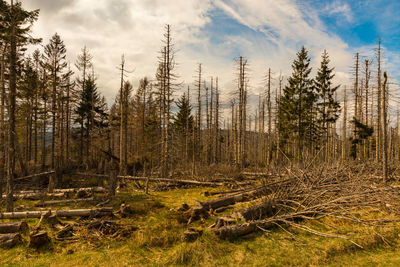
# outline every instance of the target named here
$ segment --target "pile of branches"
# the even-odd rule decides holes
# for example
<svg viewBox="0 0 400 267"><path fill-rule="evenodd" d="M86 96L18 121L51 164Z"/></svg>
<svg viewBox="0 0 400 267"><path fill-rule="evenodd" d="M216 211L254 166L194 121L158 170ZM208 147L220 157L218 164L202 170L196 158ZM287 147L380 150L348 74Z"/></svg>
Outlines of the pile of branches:
<svg viewBox="0 0 400 267"><path fill-rule="evenodd" d="M385 184L379 175L368 175L368 168L361 166L354 167L338 165L331 167L322 167L307 171L288 169L286 179L276 183L272 186L265 185L263 201L249 208L236 211L227 216L219 217L211 227L215 234L224 239L245 235L258 230L265 230L275 227L290 226L318 235L346 239L353 242L350 237L322 232L311 228L302 223L303 220L312 220L324 225L328 228L335 229L325 221L326 217L369 226L383 225L396 222L396 217L391 215L396 215L400 213L399 205L400 201L400 186ZM375 214L373 219L369 219L371 213Z"/></svg>

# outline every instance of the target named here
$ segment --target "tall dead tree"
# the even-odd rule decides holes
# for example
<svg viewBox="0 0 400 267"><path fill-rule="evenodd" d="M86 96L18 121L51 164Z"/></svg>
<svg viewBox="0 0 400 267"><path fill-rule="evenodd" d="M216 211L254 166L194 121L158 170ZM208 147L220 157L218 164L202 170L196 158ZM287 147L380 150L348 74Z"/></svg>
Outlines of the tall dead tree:
<svg viewBox="0 0 400 267"><path fill-rule="evenodd" d="M4 44L4 49L1 49L4 51L1 56L0 69L0 88L1 92L0 95L1 99L0 106L0 158L0 199L2 198L3 190L3 185L6 175L6 159L7 155L6 153L7 149L6 140L5 114L6 99L5 80L5 51L6 47Z"/></svg>
<svg viewBox="0 0 400 267"><path fill-rule="evenodd" d="M344 86L344 97L343 112L342 131L342 160L344 160L346 159L347 151L347 88L348 87Z"/></svg>
<svg viewBox="0 0 400 267"><path fill-rule="evenodd" d="M214 151L215 152L214 159L215 163L219 163L220 159L220 148L219 135L220 137L219 128L219 94L218 81L218 77L216 77L215 96L215 112L214 135L214 139L215 137L214 146L215 144Z"/></svg>
<svg viewBox="0 0 400 267"><path fill-rule="evenodd" d="M382 137L382 131L381 124L382 126L381 117L382 114L381 109L382 98L381 79L381 41L380 37L378 42L377 59L378 68L377 79L377 118L376 125L377 129L376 134L376 158L377 162L379 162L381 157L382 149L382 141L381 143Z"/></svg>
<svg viewBox="0 0 400 267"><path fill-rule="evenodd" d="M16 40L15 17L13 0L11 0L10 12L11 18L10 42L9 71L9 85L8 116L9 120L8 133L7 174L6 195L6 210L11 213L14 210L13 193L15 170L16 144L15 114L16 100L16 75L17 53Z"/></svg>
<svg viewBox="0 0 400 267"><path fill-rule="evenodd" d="M177 76L173 73L175 66L175 51L172 43L171 26L166 24L165 28L164 39L163 41L164 45L161 51L160 61L159 63L161 70L158 76L160 84L161 93L162 101L162 122L161 127L162 131L161 144L161 173L162 177L168 177L170 169L170 131L171 109L173 86L177 86L173 83Z"/></svg>
<svg viewBox="0 0 400 267"><path fill-rule="evenodd" d="M121 73L120 80L120 95L119 93L120 101L120 129L119 152L120 155L119 160L119 175L126 175L127 159L127 117L128 95L128 89L129 91L131 86L129 83L125 83L124 80L126 70L125 69L125 59L123 54L121 60L120 69Z"/></svg>
<svg viewBox="0 0 400 267"><path fill-rule="evenodd" d="M239 93L238 114L238 132L239 130L238 137L238 166L240 170L243 169L245 161L245 144L246 122L246 111L247 93L246 89L247 89L246 75L247 67L247 61L241 55L238 62L239 64L239 70L238 89Z"/></svg>
<svg viewBox="0 0 400 267"><path fill-rule="evenodd" d="M384 79L382 91L382 105L383 107L382 112L382 116L383 140L382 138L383 144L383 166L384 182L386 183L388 180L388 146L387 141L388 143L387 128L388 124L387 117L387 107L388 109L387 102L387 74L385 70L384 75Z"/></svg>
<svg viewBox="0 0 400 267"><path fill-rule="evenodd" d="M268 143L267 162L267 166L269 166L270 165L272 149L272 118L271 91L271 70L269 67L268 71L267 82L266 99L268 115Z"/></svg>

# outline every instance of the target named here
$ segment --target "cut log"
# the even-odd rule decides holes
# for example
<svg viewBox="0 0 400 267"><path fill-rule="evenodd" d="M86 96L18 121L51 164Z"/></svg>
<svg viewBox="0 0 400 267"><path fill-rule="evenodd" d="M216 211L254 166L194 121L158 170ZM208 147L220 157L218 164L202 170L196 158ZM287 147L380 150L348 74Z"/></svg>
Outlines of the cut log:
<svg viewBox="0 0 400 267"><path fill-rule="evenodd" d="M87 209L65 210L60 210L52 211L50 210L51 215L58 217L84 217L88 216L92 217L111 216L113 215L113 211L111 207L104 207L106 208L92 209ZM10 219L31 218L41 218L41 216L48 213L50 211L26 211L24 212L8 212L0 213L0 219Z"/></svg>
<svg viewBox="0 0 400 267"><path fill-rule="evenodd" d="M15 181L29 179L42 176L50 175L55 174L55 171L48 171L50 172L46 172L35 174L22 177L21 177L14 179Z"/></svg>
<svg viewBox="0 0 400 267"><path fill-rule="evenodd" d="M153 182L164 182L182 184L194 185L211 186L223 186L224 184L225 183L215 182L207 182L191 180L180 180L176 179L160 178L139 177L130 176L118 176L119 179L125 180Z"/></svg>
<svg viewBox="0 0 400 267"><path fill-rule="evenodd" d="M263 203L262 204L239 210L233 213L232 217L238 219L246 221L251 221L258 220L275 215L278 209L274 201L267 201Z"/></svg>
<svg viewBox="0 0 400 267"><path fill-rule="evenodd" d="M23 243L23 239L20 233L11 233L9 234L0 234L0 247L3 248L10 248L15 246L16 245L21 244Z"/></svg>
<svg viewBox="0 0 400 267"><path fill-rule="evenodd" d="M30 235L30 241L29 246L31 247L38 248L49 243L50 241L49 237L48 236L47 232L42 231L42 232L35 233Z"/></svg>
<svg viewBox="0 0 400 267"><path fill-rule="evenodd" d="M86 187L82 188L74 188L58 189L54 189L54 193L75 193L79 191L79 190L83 190L96 193L106 193L108 190L106 188L102 187ZM35 190L28 190L24 191L20 191L16 193L18 194L22 194L41 193L46 193L46 191L42 191L38 190L34 191Z"/></svg>
<svg viewBox="0 0 400 267"><path fill-rule="evenodd" d="M258 230L259 229L269 229L276 226L276 224L269 221L257 221L240 224L234 225L230 225L222 227L212 229L212 230L219 238L224 239L229 239L231 238L243 236L249 234Z"/></svg>
<svg viewBox="0 0 400 267"><path fill-rule="evenodd" d="M27 233L29 230L28 224L24 221L19 221L21 222L4 223L0 223L0 234L13 233Z"/></svg>
<svg viewBox="0 0 400 267"><path fill-rule="evenodd" d="M56 205L63 204L79 203L84 202L92 202L95 200L92 198L83 198L81 199L72 199L64 200L48 201L36 203L34 206L37 207L44 207Z"/></svg>
<svg viewBox="0 0 400 267"><path fill-rule="evenodd" d="M66 194L64 193L28 193L26 194L15 194L14 197L16 199L35 200L39 200L45 198L62 198L66 197Z"/></svg>
<svg viewBox="0 0 400 267"><path fill-rule="evenodd" d="M249 234L255 231L256 231L257 227L256 223L243 223L245 224L234 225L230 225L213 229L212 231L220 238L222 239L226 239L245 235Z"/></svg>

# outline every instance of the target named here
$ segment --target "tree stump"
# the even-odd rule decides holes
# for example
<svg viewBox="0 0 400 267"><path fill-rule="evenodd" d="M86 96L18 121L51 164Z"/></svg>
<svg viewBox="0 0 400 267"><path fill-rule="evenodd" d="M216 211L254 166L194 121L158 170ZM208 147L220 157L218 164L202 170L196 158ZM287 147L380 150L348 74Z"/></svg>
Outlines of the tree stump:
<svg viewBox="0 0 400 267"><path fill-rule="evenodd" d="M38 248L49 243L50 241L49 237L48 236L47 232L42 231L42 232L35 233L30 235L30 241L29 246L31 247Z"/></svg>

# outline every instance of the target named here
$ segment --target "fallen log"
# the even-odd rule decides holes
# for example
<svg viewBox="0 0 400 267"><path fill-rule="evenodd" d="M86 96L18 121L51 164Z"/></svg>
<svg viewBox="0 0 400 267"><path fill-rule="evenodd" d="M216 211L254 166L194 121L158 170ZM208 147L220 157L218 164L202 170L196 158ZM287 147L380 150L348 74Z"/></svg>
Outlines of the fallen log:
<svg viewBox="0 0 400 267"><path fill-rule="evenodd" d="M48 171L50 172L45 172L31 175L20 177L19 177L13 180L15 181L29 179L42 176L50 175L55 174L55 171Z"/></svg>
<svg viewBox="0 0 400 267"><path fill-rule="evenodd" d="M258 220L262 219L266 217L271 217L276 214L277 210L278 212L278 208L275 204L277 203L274 201L266 201L264 203L244 209L239 210L235 212L231 215L231 217L242 220L247 221L251 221Z"/></svg>
<svg viewBox="0 0 400 267"><path fill-rule="evenodd" d="M210 210L214 210L221 207L232 205L238 202L243 202L255 197L262 195L264 193L268 193L266 192L270 190L263 186L258 188L240 193L234 194L229 196L216 199L204 202L199 202L197 206L201 206L203 209Z"/></svg>
<svg viewBox="0 0 400 267"><path fill-rule="evenodd" d="M0 234L19 233L27 233L29 229L28 224L24 221L19 221L21 222L4 223L0 223Z"/></svg>
<svg viewBox="0 0 400 267"><path fill-rule="evenodd" d="M39 211L12 212L8 212L0 213L0 219L9 219L32 218L41 218L41 216L50 213L51 216L62 217L85 217L89 216L92 217L111 216L113 215L113 211L111 207L104 207L106 208L92 209L81 209L71 210Z"/></svg>
<svg viewBox="0 0 400 267"><path fill-rule="evenodd" d="M225 183L215 182L207 182L191 180L180 180L176 179L160 178L139 177L129 176L118 176L119 179L136 181L140 181L159 182L165 182L181 184L197 185L210 186L223 186L224 184Z"/></svg>
<svg viewBox="0 0 400 267"><path fill-rule="evenodd" d="M249 223L247 223L235 225L229 225L217 228L212 229L212 230L219 238L224 239L225 239L242 236L249 234L257 230L257 224L253 222Z"/></svg>
<svg viewBox="0 0 400 267"><path fill-rule="evenodd" d="M23 239L20 233L11 233L9 234L0 234L0 247L5 248L10 248L15 246L16 245L21 244L23 243Z"/></svg>
<svg viewBox="0 0 400 267"><path fill-rule="evenodd" d="M62 198L66 197L66 194L64 193L51 193L39 192L41 193L36 193L20 194L16 194L12 197L14 197L14 199L18 199L35 200L39 200L45 198Z"/></svg>
<svg viewBox="0 0 400 267"><path fill-rule="evenodd" d="M96 193L105 193L109 190L103 187L84 187L82 188L73 188L59 189L55 189L54 188L53 193L75 193L79 191L80 190L88 191ZM45 193L48 191L46 190L26 190L24 191L19 191L15 193L18 194L30 194L37 193L35 194L41 193Z"/></svg>
<svg viewBox="0 0 400 267"><path fill-rule="evenodd" d="M37 207L44 207L56 205L63 204L79 203L84 202L92 202L95 200L92 198L81 198L79 199L72 199L64 200L48 201L36 203L34 206Z"/></svg>

